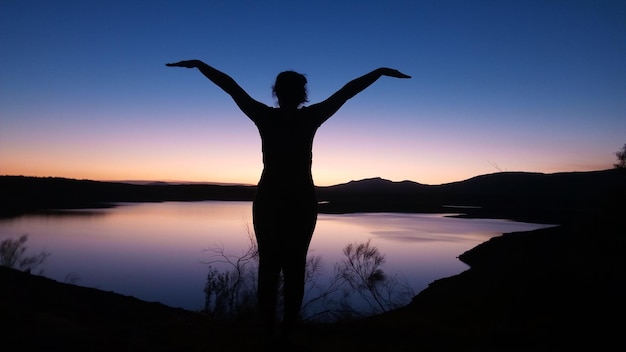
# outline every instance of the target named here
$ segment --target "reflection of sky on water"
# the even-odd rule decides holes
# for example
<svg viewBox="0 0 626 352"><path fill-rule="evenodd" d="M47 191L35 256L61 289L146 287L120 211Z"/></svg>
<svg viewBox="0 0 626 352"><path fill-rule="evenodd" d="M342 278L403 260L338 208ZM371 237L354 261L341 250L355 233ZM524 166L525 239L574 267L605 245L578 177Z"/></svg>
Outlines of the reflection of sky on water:
<svg viewBox="0 0 626 352"><path fill-rule="evenodd" d="M113 291L151 301L160 301L166 304L197 310L203 306L203 287L210 253L206 249L222 247L227 255L241 255L249 243L248 232L252 229L251 202L168 202L129 204L114 208L64 214L25 216L13 219L0 220L0 239L29 234L28 248L32 253L45 250L51 253L44 266L44 275L59 281L73 280L80 285ZM507 232L527 230L542 226L501 220L447 218L440 214L395 214L377 213L334 215L320 214L315 234L310 247L310 255L322 256L324 272L331 272L335 263L343 258L342 249L348 244L369 241L386 256L385 272L405 277L418 293L435 279L455 275L468 267L456 259L458 255L491 237Z"/></svg>

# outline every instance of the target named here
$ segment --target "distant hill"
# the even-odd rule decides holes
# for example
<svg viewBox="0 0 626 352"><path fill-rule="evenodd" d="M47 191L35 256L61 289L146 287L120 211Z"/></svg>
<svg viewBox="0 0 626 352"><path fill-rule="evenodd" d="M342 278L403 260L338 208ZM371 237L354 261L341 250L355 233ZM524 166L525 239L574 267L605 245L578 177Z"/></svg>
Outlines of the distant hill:
<svg viewBox="0 0 626 352"><path fill-rule="evenodd" d="M505 218L550 223L561 222L583 215L593 216L607 211L614 212L623 206L626 195L626 169L610 169L599 171L558 173L550 174L515 172L503 172L479 176L463 181L439 185L425 185L410 181L394 182L378 178L367 179L318 189L318 198L324 202L319 209L325 212L380 211L417 212L456 212L461 211L468 216L498 218Z"/></svg>
<svg viewBox="0 0 626 352"><path fill-rule="evenodd" d="M347 183L324 187L327 189L336 191L359 192L385 192L398 193L408 191L413 191L430 186L407 180L404 181L396 182L380 178L381 177L376 177L355 181L351 181Z"/></svg>
<svg viewBox="0 0 626 352"><path fill-rule="evenodd" d="M515 172L503 172L478 176L464 181L438 185L426 185L411 181L394 182L380 178L370 178L332 186L318 187L318 198L321 202L320 212L334 213L355 212L457 212L461 209L466 216L506 218L554 223L584 214L617 210L623 203L626 192L626 169L611 169L602 171L558 173L550 174ZM121 202L228 200L253 200L256 186L205 184L174 184L163 182L143 184L118 182L107 182L48 177L0 176L0 215L7 216L28 212L50 209L104 207Z"/></svg>

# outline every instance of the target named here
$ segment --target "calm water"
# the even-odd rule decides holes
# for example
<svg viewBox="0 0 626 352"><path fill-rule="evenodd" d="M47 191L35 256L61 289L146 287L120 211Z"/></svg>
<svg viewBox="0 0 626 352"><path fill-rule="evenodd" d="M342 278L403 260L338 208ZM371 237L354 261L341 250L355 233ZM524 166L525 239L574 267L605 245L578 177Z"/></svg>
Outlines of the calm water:
<svg viewBox="0 0 626 352"><path fill-rule="evenodd" d="M202 309L204 302L203 290L210 253L205 250L221 246L227 254L240 255L249 245L248 228L252 230L251 202L206 201L126 204L109 209L79 211L61 215L30 215L8 220L0 220L0 240L25 234L29 236L28 253L37 253L43 250L51 253L43 266L43 275L59 281L116 292L149 301L158 301L171 306L195 310ZM405 278L417 293L434 280L454 275L466 270L467 266L458 260L457 256L492 237L507 232L531 230L547 226L502 220L449 218L442 214L376 213L372 214L320 215L309 253L323 257L324 268L330 273L334 264L342 258L342 249L348 244L369 241L386 256L385 272Z"/></svg>

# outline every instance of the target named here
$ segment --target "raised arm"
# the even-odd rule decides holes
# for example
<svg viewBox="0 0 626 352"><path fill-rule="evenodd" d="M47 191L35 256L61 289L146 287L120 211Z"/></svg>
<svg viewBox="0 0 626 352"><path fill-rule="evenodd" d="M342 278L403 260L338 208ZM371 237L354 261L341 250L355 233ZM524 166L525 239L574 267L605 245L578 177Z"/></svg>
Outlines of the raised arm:
<svg viewBox="0 0 626 352"><path fill-rule="evenodd" d="M387 68L378 68L368 73L349 82L323 102L309 106L312 109L317 109L319 110L318 114L323 121L329 118L348 100L367 88L382 76L386 76L398 78L411 78L411 77L398 71L398 70Z"/></svg>
<svg viewBox="0 0 626 352"><path fill-rule="evenodd" d="M228 75L214 68L199 60L189 60L175 63L169 63L165 66L173 67L198 68L202 74L227 93L229 94L244 114L253 119L258 113L260 109L268 108L267 106L251 98L247 92L241 88L237 82Z"/></svg>

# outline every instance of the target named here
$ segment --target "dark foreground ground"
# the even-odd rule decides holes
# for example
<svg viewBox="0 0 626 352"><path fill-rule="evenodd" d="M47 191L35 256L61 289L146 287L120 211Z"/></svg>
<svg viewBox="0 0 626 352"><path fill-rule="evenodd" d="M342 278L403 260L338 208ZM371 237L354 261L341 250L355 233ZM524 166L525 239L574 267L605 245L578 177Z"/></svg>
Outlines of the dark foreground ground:
<svg viewBox="0 0 626 352"><path fill-rule="evenodd" d="M626 235L621 221L609 223L602 219L535 231L506 234L486 242L461 255L459 259L470 265L470 269L458 275L436 281L417 295L409 305L395 311L353 322L329 324L305 324L294 334L294 339L302 348L276 348L283 351L565 351L573 350L626 351ZM216 321L200 313L171 308L158 303L151 303L113 293L61 283L38 276L0 267L0 339L2 348L15 345L11 350L34 351L259 351L260 329L252 323L239 323Z"/></svg>

